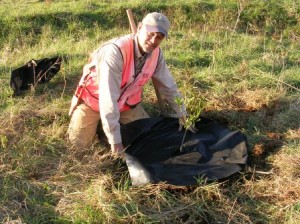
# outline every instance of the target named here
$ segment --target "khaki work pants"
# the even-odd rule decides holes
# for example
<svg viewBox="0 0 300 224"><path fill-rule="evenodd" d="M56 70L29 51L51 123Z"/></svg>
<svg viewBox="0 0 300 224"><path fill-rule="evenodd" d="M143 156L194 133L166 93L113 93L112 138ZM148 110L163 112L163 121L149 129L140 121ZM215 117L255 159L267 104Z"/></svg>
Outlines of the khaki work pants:
<svg viewBox="0 0 300 224"><path fill-rule="evenodd" d="M100 114L92 109L84 103L80 103L74 111L72 115L68 130L68 137L71 144L78 147L89 147L92 143L97 131L97 127L100 121ZM129 122L144 118L149 118L149 116L139 103L135 108L124 112L120 113L120 123L123 124L129 123Z"/></svg>

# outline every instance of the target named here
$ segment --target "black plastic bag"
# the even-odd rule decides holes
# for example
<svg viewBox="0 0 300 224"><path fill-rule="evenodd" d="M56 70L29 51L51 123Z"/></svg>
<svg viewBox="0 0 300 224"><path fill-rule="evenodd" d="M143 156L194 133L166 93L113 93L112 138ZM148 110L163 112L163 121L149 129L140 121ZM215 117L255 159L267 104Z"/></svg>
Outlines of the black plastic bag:
<svg viewBox="0 0 300 224"><path fill-rule="evenodd" d="M188 131L184 140L184 146L181 151L180 148L185 131L178 131L178 119L172 118L150 118L138 120L122 126L122 137L124 146L127 147L125 157L129 172L133 185L141 185L151 183L166 182L170 184L184 186L197 184L200 178L204 178L211 181L226 178L238 172L244 168L247 163L248 153L246 137L241 133L237 131L231 131L217 123L207 118L203 118L195 124L199 132L193 133Z"/></svg>
<svg viewBox="0 0 300 224"><path fill-rule="evenodd" d="M10 81L10 85L14 92L13 96L17 96L31 87L36 87L38 84L47 82L51 80L60 69L61 65L62 58L58 56L51 58L46 58L38 60L33 59L29 61L24 65L12 71Z"/></svg>

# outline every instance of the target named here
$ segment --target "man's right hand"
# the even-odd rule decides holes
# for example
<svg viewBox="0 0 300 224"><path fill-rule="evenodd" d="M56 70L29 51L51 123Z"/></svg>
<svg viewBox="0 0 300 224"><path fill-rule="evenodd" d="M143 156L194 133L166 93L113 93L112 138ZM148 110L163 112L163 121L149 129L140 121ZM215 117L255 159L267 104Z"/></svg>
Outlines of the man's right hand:
<svg viewBox="0 0 300 224"><path fill-rule="evenodd" d="M122 143L117 143L119 144L111 144L111 149L113 154L122 154L124 152L124 148Z"/></svg>

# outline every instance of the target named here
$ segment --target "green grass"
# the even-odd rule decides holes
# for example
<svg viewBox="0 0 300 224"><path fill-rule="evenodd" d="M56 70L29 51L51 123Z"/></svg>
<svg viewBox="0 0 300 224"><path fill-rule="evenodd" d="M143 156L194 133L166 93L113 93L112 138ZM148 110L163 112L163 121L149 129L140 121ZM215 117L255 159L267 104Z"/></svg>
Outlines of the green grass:
<svg viewBox="0 0 300 224"><path fill-rule="evenodd" d="M299 200L300 196L299 168L300 130L300 103L299 99L300 83L300 43L299 20L300 4L297 0L269 1L250 0L246 1L190 0L144 1L140 0L122 1L70 0L53 0L48 3L41 0L19 1L1 0L0 16L0 89L0 222L41 223L285 223L292 224L300 222ZM81 150L71 147L66 140L66 133L69 121L68 113L71 97L80 78L82 69L92 51L106 40L130 32L126 8L132 8L136 22L141 20L148 11L163 11L170 19L172 25L169 38L161 44L168 64L182 92L189 99L193 97L200 99L192 102L188 109L192 110L200 101L205 103L203 114L231 128L246 133L249 145L249 171L235 175L224 181L210 183L200 180L197 186L179 187L161 184L132 187L125 163L111 157L107 143L96 141L89 149ZM37 86L34 90L28 91L24 97L13 98L9 84L11 71L32 59L38 59L57 55L64 57L61 70L49 83ZM153 88L150 84L145 87L144 104L147 111L154 116L160 115Z"/></svg>

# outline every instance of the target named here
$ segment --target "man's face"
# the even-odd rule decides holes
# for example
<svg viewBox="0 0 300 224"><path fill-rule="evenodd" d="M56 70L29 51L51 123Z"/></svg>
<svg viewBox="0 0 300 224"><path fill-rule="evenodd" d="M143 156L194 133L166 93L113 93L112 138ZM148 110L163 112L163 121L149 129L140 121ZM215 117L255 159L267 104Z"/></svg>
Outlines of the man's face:
<svg viewBox="0 0 300 224"><path fill-rule="evenodd" d="M137 30L139 48L142 53L146 52L147 53L151 53L154 49L160 45L164 38L164 34L159 32L148 32L143 24L139 24L138 31Z"/></svg>

